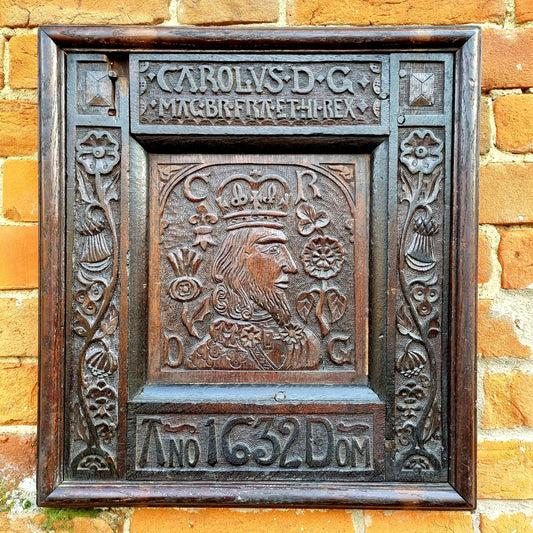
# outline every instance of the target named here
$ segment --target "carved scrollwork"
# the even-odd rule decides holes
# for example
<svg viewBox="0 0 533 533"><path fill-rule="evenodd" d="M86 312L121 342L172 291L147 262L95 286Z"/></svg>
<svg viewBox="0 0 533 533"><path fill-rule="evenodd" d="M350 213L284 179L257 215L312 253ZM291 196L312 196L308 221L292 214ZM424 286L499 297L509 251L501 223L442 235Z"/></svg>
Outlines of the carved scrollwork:
<svg viewBox="0 0 533 533"><path fill-rule="evenodd" d="M73 447L78 452L71 462L71 468L75 476L86 471L111 476L116 474L117 381L118 360L117 343L119 316L116 291L119 267L117 225L112 202L119 199L118 183L120 175L118 164L120 159L119 142L110 131L92 130L85 133L76 144L76 232L74 242L74 304L72 325L75 346L79 346L76 394L73 422L73 438L75 442L82 442L85 448Z"/></svg>
<svg viewBox="0 0 533 533"><path fill-rule="evenodd" d="M401 340L395 366L397 372L395 404L395 428L398 450L395 461L403 475L419 471L435 472L440 468L442 447L440 440L440 409L439 379L437 366L440 355L442 270L440 256L435 254L435 241L439 233L439 221L442 217L442 207L437 203L443 177L443 141L431 130L412 130L401 143L399 176L401 184L400 203L408 205L402 212L401 231L399 245L398 275L401 292L399 308L396 317L396 326ZM435 446L431 441L439 441Z"/></svg>

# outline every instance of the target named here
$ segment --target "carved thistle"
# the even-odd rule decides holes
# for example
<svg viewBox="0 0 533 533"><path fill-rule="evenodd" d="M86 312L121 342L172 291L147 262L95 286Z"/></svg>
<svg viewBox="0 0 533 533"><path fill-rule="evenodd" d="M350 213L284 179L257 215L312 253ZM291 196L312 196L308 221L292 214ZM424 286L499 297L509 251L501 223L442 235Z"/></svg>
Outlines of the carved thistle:
<svg viewBox="0 0 533 533"><path fill-rule="evenodd" d="M415 129L406 134L400 144L399 184L400 190L398 275L400 291L396 316L397 342L394 414L397 452L395 460L401 477L409 479L425 474L439 473L442 462L441 397L439 389L441 381L440 368L442 361L443 275L443 247L442 228L444 215L442 186L444 175L444 144L439 130Z"/></svg>
<svg viewBox="0 0 533 533"><path fill-rule="evenodd" d="M249 371L280 373L307 370L324 376L328 373L353 375L356 369L355 348L354 313L357 309L354 286L355 256L354 233L356 164L331 164L309 161L269 164L258 159L258 163L235 164L228 161L182 165L157 164L155 178L159 185L159 248L160 278L159 295L161 322L161 371L190 375L190 371L227 371L222 382Z"/></svg>
<svg viewBox="0 0 533 533"><path fill-rule="evenodd" d="M115 131L109 129L79 130L75 148L75 174L76 178L72 284L74 296L72 314L73 350L76 355L72 360L78 364L73 370L75 398L71 415L71 469L74 476L116 476L118 349L118 327L119 321L117 285L119 270L118 251L119 189L120 167L120 145Z"/></svg>

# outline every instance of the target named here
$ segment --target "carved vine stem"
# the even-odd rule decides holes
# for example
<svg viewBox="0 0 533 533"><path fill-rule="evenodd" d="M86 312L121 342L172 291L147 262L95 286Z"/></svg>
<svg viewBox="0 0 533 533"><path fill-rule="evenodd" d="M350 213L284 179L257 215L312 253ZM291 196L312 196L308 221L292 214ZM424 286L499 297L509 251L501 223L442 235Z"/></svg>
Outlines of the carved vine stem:
<svg viewBox="0 0 533 533"><path fill-rule="evenodd" d="M400 245L399 270L399 277L403 296L408 305L413 320L420 335L422 341L428 353L429 373L429 387L430 391L428 400L425 404L414 431L415 444L415 448L423 449L425 443L423 435L426 421L429 414L435 406L436 398L436 380L435 382L436 371L435 354L429 338L429 322L420 320L413 300L410 295L407 281L405 273L405 262L406 242L409 228L416 212L420 210L425 210L428 220L432 214L431 207L427 204L425 199L421 198L422 187L424 179L423 175L420 171L417 176L416 185L412 192L412 200L408 202L409 206L402 230ZM409 201L405 199L401 201Z"/></svg>
<svg viewBox="0 0 533 533"><path fill-rule="evenodd" d="M400 162L405 166L399 169L402 186L401 202L408 202L408 207L400 237L398 273L402 295L410 315L407 319L416 330L417 334L397 322L399 332L421 342L427 355L428 371L429 376L424 375L428 382L425 387L429 388L428 397L423 406L414 426L409 423L402 428L409 432L410 452L415 450L426 451L425 446L435 433L435 419L438 415L436 379L437 375L436 355L431 342L432 334L438 332L438 323L431 313L431 308L421 308L415 304L415 297L409 289L415 283L433 285L438 278L435 272L430 279L415 278L409 286L407 271L431 273L436 266L431 247L431 237L439 230L432 216L433 212L430 206L438 198L442 179L443 143L431 130L413 130L401 144ZM406 375L418 375L422 367L399 370ZM413 243L407 251L407 238L411 227L413 227ZM426 362L424 357L418 359L418 364ZM421 211L425 214L414 218Z"/></svg>
<svg viewBox="0 0 533 533"><path fill-rule="evenodd" d="M92 343L100 339L95 336L108 309L112 299L118 277L118 240L115 224L107 202L105 196L105 192L102 186L102 179L101 175L98 171L95 175L95 186L98 202L94 204L102 209L110 230L112 239L112 274L109 284L105 290L102 303L94 319L87 332L86 339L80 355L78 373L79 373L78 388L78 395L81 404L89 435L88 447L95 447L99 442L98 432L92 420L88 404L84 391L88 386L84 376L84 367L88 349Z"/></svg>

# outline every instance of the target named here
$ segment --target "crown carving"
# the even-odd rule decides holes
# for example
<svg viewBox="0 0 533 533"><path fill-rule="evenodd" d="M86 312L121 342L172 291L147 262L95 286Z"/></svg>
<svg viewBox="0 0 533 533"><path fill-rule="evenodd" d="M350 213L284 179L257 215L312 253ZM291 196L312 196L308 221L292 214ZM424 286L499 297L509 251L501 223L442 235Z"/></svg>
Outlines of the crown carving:
<svg viewBox="0 0 533 533"><path fill-rule="evenodd" d="M287 216L289 204L289 187L287 183L282 177L272 174L261 176L261 172L253 171L249 175L241 174L234 175L226 179L219 187L216 200L224 217L228 222L228 230L244 227L259 226L277 228L283 228L279 218Z"/></svg>

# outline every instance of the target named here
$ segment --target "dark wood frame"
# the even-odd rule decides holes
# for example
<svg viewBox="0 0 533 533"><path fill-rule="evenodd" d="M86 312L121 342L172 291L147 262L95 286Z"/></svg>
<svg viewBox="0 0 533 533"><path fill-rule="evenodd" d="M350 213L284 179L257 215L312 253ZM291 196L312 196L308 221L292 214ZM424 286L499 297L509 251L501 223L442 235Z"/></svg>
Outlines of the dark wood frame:
<svg viewBox="0 0 533 533"><path fill-rule="evenodd" d="M477 181L480 41L480 31L473 27L451 28L385 28L271 29L95 27L57 27L42 27L39 34L40 84L40 367L38 481L38 504L47 506L126 505L185 505L266 506L473 509L475 505L476 424L475 419L476 384L475 380L476 326ZM331 483L230 483L215 485L199 481L186 488L174 482L102 480L98 482L64 480L64 413L66 310L66 194L64 186L66 152L64 115L66 94L65 80L65 56L70 51L83 52L144 51L156 49L165 52L200 50L209 51L234 50L299 52L309 50L327 53L376 51L413 52L419 51L452 52L455 58L453 145L452 173L453 179L450 263L449 394L448 438L450 455L448 481L441 483L363 483L342 484Z"/></svg>

